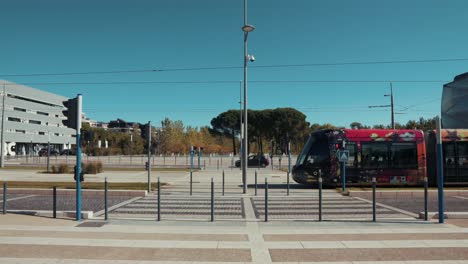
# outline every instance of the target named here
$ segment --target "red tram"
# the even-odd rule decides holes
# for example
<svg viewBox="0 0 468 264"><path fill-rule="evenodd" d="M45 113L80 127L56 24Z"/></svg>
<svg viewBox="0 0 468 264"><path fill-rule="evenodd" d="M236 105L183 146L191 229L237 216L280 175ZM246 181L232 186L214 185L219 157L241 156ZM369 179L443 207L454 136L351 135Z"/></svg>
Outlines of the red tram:
<svg viewBox="0 0 468 264"><path fill-rule="evenodd" d="M322 130L312 133L302 152L299 156L292 172L293 178L297 183L312 184L317 181L320 170L324 184L332 185L341 183L341 167L336 154L344 142L345 148L350 154L346 166L346 181L350 184L361 184L370 182L372 177L376 177L379 185L418 185L422 183L426 173L426 149L423 131L417 130L359 129L361 130L345 129L341 130Z"/></svg>

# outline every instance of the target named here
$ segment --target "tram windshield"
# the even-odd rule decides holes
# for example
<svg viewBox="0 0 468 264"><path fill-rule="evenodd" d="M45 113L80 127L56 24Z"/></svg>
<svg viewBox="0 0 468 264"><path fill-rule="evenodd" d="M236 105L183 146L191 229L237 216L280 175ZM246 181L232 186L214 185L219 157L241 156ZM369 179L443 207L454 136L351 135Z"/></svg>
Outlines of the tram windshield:
<svg viewBox="0 0 468 264"><path fill-rule="evenodd" d="M329 158L328 145L328 141L327 137L323 134L312 134L309 139L299 157L298 157L296 165L312 166L316 166L327 160Z"/></svg>

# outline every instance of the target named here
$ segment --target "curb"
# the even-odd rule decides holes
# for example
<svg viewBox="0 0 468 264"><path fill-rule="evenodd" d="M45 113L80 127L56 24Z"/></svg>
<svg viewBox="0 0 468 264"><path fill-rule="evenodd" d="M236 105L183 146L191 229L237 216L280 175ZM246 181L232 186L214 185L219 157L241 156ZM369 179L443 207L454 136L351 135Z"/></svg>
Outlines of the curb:
<svg viewBox="0 0 468 264"><path fill-rule="evenodd" d="M30 215L37 216L53 218L53 211L43 210L7 210L7 213L20 214ZM76 218L76 212L74 211L57 211L57 218ZM82 214L82 219L89 219L93 218L94 213L91 211L82 211L81 216Z"/></svg>
<svg viewBox="0 0 468 264"><path fill-rule="evenodd" d="M445 212L444 215L444 219L468 219L468 212ZM439 213L437 212L428 212L428 219L438 219L439 215ZM419 219L424 219L424 212L420 212L419 215Z"/></svg>

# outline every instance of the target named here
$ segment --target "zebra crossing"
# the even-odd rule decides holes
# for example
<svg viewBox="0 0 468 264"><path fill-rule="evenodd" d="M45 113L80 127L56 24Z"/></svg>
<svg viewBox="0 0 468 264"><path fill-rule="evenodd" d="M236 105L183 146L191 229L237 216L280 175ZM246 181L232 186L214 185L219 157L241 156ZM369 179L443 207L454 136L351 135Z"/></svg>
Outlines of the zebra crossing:
<svg viewBox="0 0 468 264"><path fill-rule="evenodd" d="M268 198L268 218L272 220L276 219L287 220L319 220L319 196L306 197L302 196L293 196L279 197L277 196ZM372 220L372 204L360 199L347 196L342 196L338 194L327 193L323 196L322 207L322 220ZM379 219L415 219L412 217L404 214L381 206L376 206L376 214ZM264 197L252 197L251 199L256 217L262 220L265 216L265 201Z"/></svg>
<svg viewBox="0 0 468 264"><path fill-rule="evenodd" d="M268 219L273 220L319 220L319 196L315 193L306 193L302 192L289 196L274 194L268 198ZM197 194L192 196L178 193L165 192L161 199L161 220L209 220L211 215L211 199L210 195ZM345 196L331 190L324 192L322 203L322 220L372 220L372 204L363 199ZM240 220L245 219L245 202L251 203L256 219L261 220L265 219L265 202L264 195L230 196L224 196L216 194L214 200L214 219L231 220ZM153 193L147 196L136 200L121 207L113 209L110 213L110 218L149 219L157 219L157 195ZM414 219L413 217L387 207L376 205L376 215L380 220L389 219Z"/></svg>
<svg viewBox="0 0 468 264"><path fill-rule="evenodd" d="M161 198L161 219L172 220L186 220L190 219L201 220L210 219L211 213L211 201L209 196L190 196L168 195ZM110 218L157 218L157 195L151 194L119 208L114 209L110 213ZM243 203L241 197L216 197L214 201L214 206L215 218L220 219L229 219L236 220L243 219L245 215Z"/></svg>

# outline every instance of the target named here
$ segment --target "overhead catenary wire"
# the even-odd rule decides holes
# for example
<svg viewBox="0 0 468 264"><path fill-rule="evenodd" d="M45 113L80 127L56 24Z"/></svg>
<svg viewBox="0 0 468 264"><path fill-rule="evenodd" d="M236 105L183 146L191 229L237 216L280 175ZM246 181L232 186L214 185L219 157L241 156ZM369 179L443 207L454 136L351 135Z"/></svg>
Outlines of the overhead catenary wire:
<svg viewBox="0 0 468 264"><path fill-rule="evenodd" d="M241 66L209 66L207 67L195 67L173 68L160 68L146 69L124 70L94 71L72 72L44 73L31 73L9 74L0 74L0 77L25 77L48 76L84 75L118 74L145 73L175 72L178 71L193 71L216 70L239 69L244 68ZM468 58L446 58L444 59L435 59L413 60L394 60L372 61L359 61L343 62L321 63L312 63L290 64L253 65L249 68L279 68L302 67L338 66L357 65L367 65L390 64L428 63L432 63L468 61Z"/></svg>
<svg viewBox="0 0 468 264"><path fill-rule="evenodd" d="M216 80L212 81L120 81L98 82L29 82L21 83L21 85L60 85L64 86L69 85L137 85L160 84L239 84L239 81L223 81ZM396 83L445 83L450 81L444 80L376 80L253 80L248 83L257 83L276 84L309 83L387 83L391 82ZM5 83L6 86L14 86L20 84L14 83Z"/></svg>

